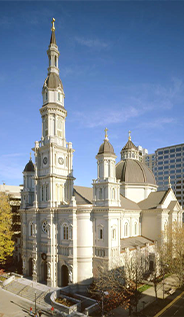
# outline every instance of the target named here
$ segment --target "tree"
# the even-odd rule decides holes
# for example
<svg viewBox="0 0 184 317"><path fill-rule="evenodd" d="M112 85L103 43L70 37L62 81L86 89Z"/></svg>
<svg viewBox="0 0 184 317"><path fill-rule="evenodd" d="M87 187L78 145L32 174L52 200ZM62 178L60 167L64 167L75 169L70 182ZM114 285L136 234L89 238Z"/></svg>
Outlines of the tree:
<svg viewBox="0 0 184 317"><path fill-rule="evenodd" d="M104 265L100 265L98 268L96 273L97 277L94 281L89 290L92 296L97 300L102 311L102 316L104 312L108 312L114 309L119 306L122 306L127 309L130 305L130 301L135 291L135 283L131 280L127 285L125 272L123 266L113 266L113 269L109 270Z"/></svg>
<svg viewBox="0 0 184 317"><path fill-rule="evenodd" d="M12 220L11 209L8 196L4 193L0 193L0 264L5 264L8 257L12 256L14 248L14 243L12 240L12 234L13 236L12 227Z"/></svg>
<svg viewBox="0 0 184 317"><path fill-rule="evenodd" d="M127 257L125 260L125 265L126 281L127 285L130 285L132 290L132 296L131 294L129 305L130 313L131 315L131 308L134 306L137 314L137 310L138 302L141 296L140 292L138 290L138 285L142 282L144 271L141 259L141 253L139 249L136 249L131 257Z"/></svg>
<svg viewBox="0 0 184 317"><path fill-rule="evenodd" d="M161 272L163 275L168 272L174 274L178 277L179 286L181 287L184 283L184 228L176 223L175 223L172 228L167 228L162 234L162 240L163 242L161 247L159 250L160 260L160 264Z"/></svg>

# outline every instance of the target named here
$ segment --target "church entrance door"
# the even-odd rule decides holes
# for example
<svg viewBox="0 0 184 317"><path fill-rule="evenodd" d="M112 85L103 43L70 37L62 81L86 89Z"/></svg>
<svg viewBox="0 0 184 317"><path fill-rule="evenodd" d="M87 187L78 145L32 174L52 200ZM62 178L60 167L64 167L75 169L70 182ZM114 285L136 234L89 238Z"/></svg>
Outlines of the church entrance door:
<svg viewBox="0 0 184 317"><path fill-rule="evenodd" d="M61 286L63 287L68 285L69 276L68 269L66 265L62 265L61 270Z"/></svg>
<svg viewBox="0 0 184 317"><path fill-rule="evenodd" d="M32 277L33 273L33 262L31 257L29 260L29 276Z"/></svg>
<svg viewBox="0 0 184 317"><path fill-rule="evenodd" d="M46 261L43 261L41 265L41 282L43 283L47 283L47 265Z"/></svg>

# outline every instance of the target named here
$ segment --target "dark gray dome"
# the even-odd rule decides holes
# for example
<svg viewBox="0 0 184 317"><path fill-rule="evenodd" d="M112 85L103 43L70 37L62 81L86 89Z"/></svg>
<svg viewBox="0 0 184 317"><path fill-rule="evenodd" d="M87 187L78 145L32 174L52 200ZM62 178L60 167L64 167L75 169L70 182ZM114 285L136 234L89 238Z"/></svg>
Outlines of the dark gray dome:
<svg viewBox="0 0 184 317"><path fill-rule="evenodd" d="M99 154L108 153L113 154L115 155L113 146L111 144L108 140L105 139L103 143L101 145L99 149L98 155Z"/></svg>
<svg viewBox="0 0 184 317"><path fill-rule="evenodd" d="M116 166L116 178L120 180L121 182L130 183L145 183L152 184L156 185L156 183L154 175L150 169L144 164L141 162L137 160L130 159L126 159L119 162Z"/></svg>
<svg viewBox="0 0 184 317"><path fill-rule="evenodd" d="M59 87L60 85L62 90L63 90L63 85L61 80L59 76L60 75L58 75L55 73L50 73L46 79L44 85L45 87L45 84L48 88L53 89L55 89Z"/></svg>
<svg viewBox="0 0 184 317"><path fill-rule="evenodd" d="M32 161L33 160L29 160L29 161L26 165L24 169L24 172L34 172L35 170L34 169L34 165Z"/></svg>

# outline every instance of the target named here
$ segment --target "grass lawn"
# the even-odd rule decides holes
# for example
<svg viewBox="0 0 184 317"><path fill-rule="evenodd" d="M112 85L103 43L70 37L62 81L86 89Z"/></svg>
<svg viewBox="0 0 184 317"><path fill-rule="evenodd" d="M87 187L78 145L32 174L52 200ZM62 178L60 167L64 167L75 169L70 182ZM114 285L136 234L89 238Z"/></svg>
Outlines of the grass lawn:
<svg viewBox="0 0 184 317"><path fill-rule="evenodd" d="M143 285L138 288L139 293L140 292L141 293L150 288L151 287L153 286L146 284Z"/></svg>

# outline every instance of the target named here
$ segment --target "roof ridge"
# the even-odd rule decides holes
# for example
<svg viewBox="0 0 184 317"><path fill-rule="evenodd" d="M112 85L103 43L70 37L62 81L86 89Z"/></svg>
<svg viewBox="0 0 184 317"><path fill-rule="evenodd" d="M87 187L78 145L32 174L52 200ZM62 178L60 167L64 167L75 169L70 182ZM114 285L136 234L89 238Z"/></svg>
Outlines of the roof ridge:
<svg viewBox="0 0 184 317"><path fill-rule="evenodd" d="M164 202L164 201L166 198L168 194L172 189L170 188L169 187L166 191L159 204L165 203Z"/></svg>

